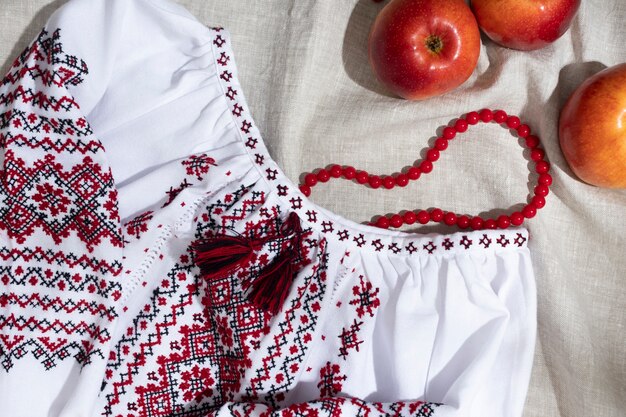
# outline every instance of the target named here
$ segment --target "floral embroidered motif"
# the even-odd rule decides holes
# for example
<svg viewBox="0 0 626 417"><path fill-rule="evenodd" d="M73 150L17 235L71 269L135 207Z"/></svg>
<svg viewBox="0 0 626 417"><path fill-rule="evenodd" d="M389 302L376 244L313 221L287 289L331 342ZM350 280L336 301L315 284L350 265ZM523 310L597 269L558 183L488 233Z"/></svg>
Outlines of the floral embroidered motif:
<svg viewBox="0 0 626 417"><path fill-rule="evenodd" d="M7 150L5 156L5 170L0 172L7 179L0 184L0 194L5 203L0 208L0 227L7 230L10 237L23 244L37 229L42 231L59 244L73 232L77 234L90 251L104 239L109 240L115 246L122 246L119 227L119 216L117 212L117 196L110 171L105 171L89 157L85 157L80 164L75 165L68 171L53 155L47 154L43 160L36 161L33 167L29 167L23 159L17 158L12 150ZM71 205L73 210L67 211L66 205Z"/></svg>
<svg viewBox="0 0 626 417"><path fill-rule="evenodd" d="M374 288L370 281L366 279L362 274L359 277L360 284L353 287L352 291L355 298L351 300L349 304L356 306L356 311L360 319L367 314L372 318L374 315L374 310L380 306L380 301L378 297L379 288Z"/></svg>
<svg viewBox="0 0 626 417"><path fill-rule="evenodd" d="M211 166L217 166L217 165L214 159L205 154L201 154L197 155L193 155L181 162L183 166L185 166L187 175L196 177L199 182L203 179L204 175L208 173Z"/></svg>
<svg viewBox="0 0 626 417"><path fill-rule="evenodd" d="M153 218L153 211L147 211L137 216L131 220L126 224L126 232L128 236L132 236L139 239L142 234L148 230L148 225L149 221Z"/></svg>
<svg viewBox="0 0 626 417"><path fill-rule="evenodd" d="M341 392L343 383L347 378L345 375L341 374L340 366L337 364L331 364L331 362L327 362L325 366L320 371L320 380L317 385L320 390L320 397L323 398L332 397Z"/></svg>
<svg viewBox="0 0 626 417"><path fill-rule="evenodd" d="M339 355L344 361L347 357L350 349L355 349L358 353L359 349L359 345L363 343L363 341L359 340L358 333L360 330L363 323L362 321L358 321L355 319L352 324L348 327L344 327L340 336L339 337L341 341L341 345L339 349Z"/></svg>

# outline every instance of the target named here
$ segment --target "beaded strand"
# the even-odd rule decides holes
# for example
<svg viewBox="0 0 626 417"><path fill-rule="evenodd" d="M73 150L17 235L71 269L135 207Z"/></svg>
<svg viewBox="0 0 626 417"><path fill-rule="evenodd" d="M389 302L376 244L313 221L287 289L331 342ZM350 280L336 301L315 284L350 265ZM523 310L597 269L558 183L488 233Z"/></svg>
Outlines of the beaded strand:
<svg viewBox="0 0 626 417"><path fill-rule="evenodd" d="M439 159L440 153L448 148L449 141L455 138L457 134L466 132L469 126L493 121L507 128L514 129L519 137L525 139L525 146L530 149L530 157L535 164L535 171L539 174L534 192L530 197L530 202L524 206L522 210L494 218L485 219L479 216L470 217L449 211L445 212L437 207L429 210L408 211L401 215L399 213L388 216L381 216L374 222L368 224L385 229L390 227L399 228L404 224L411 225L415 223L426 224L430 222L442 223L464 229L480 230L485 229L505 229L512 225L519 226L527 219L533 218L539 209L545 207L545 198L548 194L552 179L549 173L550 165L544 160L545 152L539 146L540 142L538 137L532 134L528 125L522 124L519 117L511 115L502 110L483 109L479 112L473 111L456 121L453 127L445 127L441 136L436 139L433 146L426 152L426 159L422 160L419 165L410 167L405 173L383 176L373 175L363 170L357 170L352 166L331 165L328 169L320 169L313 173L307 173L304 177L304 182L298 187L305 196L309 197L313 187L320 183L326 183L332 178L343 178L347 180L355 180L358 184L367 185L374 189L382 188L406 187L410 181L418 180L422 175L432 172L434 163Z"/></svg>

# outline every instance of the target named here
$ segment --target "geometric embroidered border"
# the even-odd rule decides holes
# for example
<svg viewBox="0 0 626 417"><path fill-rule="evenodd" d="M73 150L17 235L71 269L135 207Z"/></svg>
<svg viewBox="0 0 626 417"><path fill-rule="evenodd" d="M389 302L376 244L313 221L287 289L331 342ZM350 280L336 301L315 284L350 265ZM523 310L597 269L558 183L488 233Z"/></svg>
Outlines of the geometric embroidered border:
<svg viewBox="0 0 626 417"><path fill-rule="evenodd" d="M46 370L54 368L59 362L72 356L82 368L91 363L94 356L104 360L103 351L94 348L93 344L85 343L78 341L68 341L67 339L42 337L25 339L25 336L20 336L0 335L0 357L2 360L0 364L7 373L14 365L15 361L21 359L29 353L36 359L43 364Z"/></svg>

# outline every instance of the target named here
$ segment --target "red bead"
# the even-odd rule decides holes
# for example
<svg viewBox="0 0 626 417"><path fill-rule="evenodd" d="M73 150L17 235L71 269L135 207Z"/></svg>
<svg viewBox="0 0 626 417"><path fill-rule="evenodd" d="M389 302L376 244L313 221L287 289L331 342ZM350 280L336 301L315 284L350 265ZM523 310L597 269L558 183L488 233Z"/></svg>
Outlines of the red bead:
<svg viewBox="0 0 626 417"><path fill-rule="evenodd" d="M320 169L317 174L317 178L320 182L324 183L329 181L330 177L330 173L326 170L324 169Z"/></svg>
<svg viewBox="0 0 626 417"><path fill-rule="evenodd" d="M509 227L511 222L510 221L509 217L505 215L500 215L497 220L497 224L498 228L503 229L505 229Z"/></svg>
<svg viewBox="0 0 626 417"><path fill-rule="evenodd" d="M521 122L518 116L509 116L506 121L508 127L512 129L515 129L520 126Z"/></svg>
<svg viewBox="0 0 626 417"><path fill-rule="evenodd" d="M484 229L496 229L497 225L495 220L493 219L488 219L484 221L483 225Z"/></svg>
<svg viewBox="0 0 626 417"><path fill-rule="evenodd" d="M442 138L439 138L435 140L435 148L441 151L445 150L448 146L448 142L446 139Z"/></svg>
<svg viewBox="0 0 626 417"><path fill-rule="evenodd" d="M474 216L476 217L471 218L470 222L470 226L472 230L478 230L482 229L483 225L483 221L484 222L482 218L478 216Z"/></svg>
<svg viewBox="0 0 626 417"><path fill-rule="evenodd" d="M532 149L538 146L540 142L538 137L537 137L533 135L529 135L526 139L525 141L528 148Z"/></svg>
<svg viewBox="0 0 626 417"><path fill-rule="evenodd" d="M438 160L440 156L440 154L438 150L436 149L429 149L426 156L428 161L429 161L433 162Z"/></svg>
<svg viewBox="0 0 626 417"><path fill-rule="evenodd" d="M393 189L396 184L395 178L391 176L387 176L383 178L383 186L387 189Z"/></svg>
<svg viewBox="0 0 626 417"><path fill-rule="evenodd" d="M417 220L417 216L415 212L411 211L407 211L403 216L404 223L410 225L414 224Z"/></svg>
<svg viewBox="0 0 626 417"><path fill-rule="evenodd" d="M417 213L417 221L421 224L427 224L430 220L430 214L425 210L421 210L421 211Z"/></svg>
<svg viewBox="0 0 626 417"><path fill-rule="evenodd" d="M533 218L536 214L536 210L537 210L534 204L531 204L533 203L527 205L523 208L522 212L525 218Z"/></svg>
<svg viewBox="0 0 626 417"><path fill-rule="evenodd" d="M437 208L434 208L430 213L430 219L435 222L440 222L443 220L444 214L442 210Z"/></svg>
<svg viewBox="0 0 626 417"><path fill-rule="evenodd" d="M452 225L456 224L457 220L457 217L455 213L451 212L446 212L443 219L445 224L448 225Z"/></svg>
<svg viewBox="0 0 626 417"><path fill-rule="evenodd" d="M462 215L457 218L457 227L458 225L461 229L465 229L468 228L470 224L470 220L468 216L464 215Z"/></svg>
<svg viewBox="0 0 626 417"><path fill-rule="evenodd" d="M300 185L299 190L307 197L309 197L311 194L311 189L308 185L302 184L304 185Z"/></svg>
<svg viewBox="0 0 626 417"><path fill-rule="evenodd" d="M311 173L310 173L305 176L305 184L311 187L315 186L317 184L318 180L316 175Z"/></svg>
<svg viewBox="0 0 626 417"><path fill-rule="evenodd" d="M476 125L480 119L480 116L478 112L474 111L470 112L466 115L465 120L471 125Z"/></svg>
<svg viewBox="0 0 626 417"><path fill-rule="evenodd" d="M549 190L548 186L539 184L534 189L535 196L536 195L543 197L547 196L549 192Z"/></svg>
<svg viewBox="0 0 626 417"><path fill-rule="evenodd" d="M535 195L531 200L531 204L535 206L537 208L535 209L540 209L544 207L546 203L545 198L541 196Z"/></svg>
<svg viewBox="0 0 626 417"><path fill-rule="evenodd" d="M390 225L395 228L401 227L403 223L403 217L398 214L396 214L392 216L390 220Z"/></svg>
<svg viewBox="0 0 626 417"><path fill-rule="evenodd" d="M443 131L443 136L444 138L449 140L454 138L456 135L456 131L454 128L450 127L446 127Z"/></svg>
<svg viewBox="0 0 626 417"><path fill-rule="evenodd" d="M417 167L410 167L407 172L407 175L410 180L416 180L420 178L421 172L419 168Z"/></svg>
<svg viewBox="0 0 626 417"><path fill-rule="evenodd" d="M346 179L350 180L355 178L356 176L356 170L355 168L351 166L346 166L348 167L343 168L343 177Z"/></svg>
<svg viewBox="0 0 626 417"><path fill-rule="evenodd" d="M524 124L518 126L516 130L519 137L525 138L530 134L530 130L529 126L528 126Z"/></svg>
<svg viewBox="0 0 626 417"><path fill-rule="evenodd" d="M518 226L522 224L524 220L524 215L520 212L513 212L510 217L511 224L515 226Z"/></svg>
<svg viewBox="0 0 626 417"><path fill-rule="evenodd" d="M455 126L454 126L457 132L461 132L462 133L468 130L468 123L466 120L462 119L459 119L455 122Z"/></svg>
<svg viewBox="0 0 626 417"><path fill-rule="evenodd" d="M493 120L493 112L489 109L482 109L479 114L481 121L487 123Z"/></svg>
<svg viewBox="0 0 626 417"><path fill-rule="evenodd" d="M507 114L502 110L498 110L494 112L493 116L493 120L498 123L500 124L506 122L508 117Z"/></svg>
<svg viewBox="0 0 626 417"><path fill-rule="evenodd" d="M376 222L376 226L380 228L386 229L389 227L390 223L389 219L387 217L383 216L382 216L378 218Z"/></svg>
<svg viewBox="0 0 626 417"><path fill-rule="evenodd" d="M343 170L342 170L341 166L337 165L332 165L329 170L330 175L334 178L338 178L341 177L342 173Z"/></svg>
<svg viewBox="0 0 626 417"><path fill-rule="evenodd" d="M399 187L404 187L408 184L409 180L409 178L404 174L399 174L395 177L395 181L396 185L401 186Z"/></svg>
<svg viewBox="0 0 626 417"><path fill-rule="evenodd" d="M382 184L382 180L379 176L373 175L371 176L369 176L368 182L371 188L375 189L379 188Z"/></svg>
<svg viewBox="0 0 626 417"><path fill-rule="evenodd" d="M536 148L535 148L531 151L530 155L531 159L536 162L537 162L543 159L545 154L545 153L542 149Z"/></svg>
<svg viewBox="0 0 626 417"><path fill-rule="evenodd" d="M356 174L356 178L358 183L360 184L364 184L368 182L369 178L369 174L365 171L358 171Z"/></svg>
<svg viewBox="0 0 626 417"><path fill-rule="evenodd" d="M536 163L536 167L535 168L537 173L542 174L547 173L549 170L549 163L545 161L541 160Z"/></svg>
<svg viewBox="0 0 626 417"><path fill-rule="evenodd" d="M433 169L433 163L427 160L421 162L419 167L420 171L426 174L426 173L430 173Z"/></svg>
<svg viewBox="0 0 626 417"><path fill-rule="evenodd" d="M552 183L552 178L550 174L544 173L546 174L541 174L538 179L538 183L546 186L550 186Z"/></svg>

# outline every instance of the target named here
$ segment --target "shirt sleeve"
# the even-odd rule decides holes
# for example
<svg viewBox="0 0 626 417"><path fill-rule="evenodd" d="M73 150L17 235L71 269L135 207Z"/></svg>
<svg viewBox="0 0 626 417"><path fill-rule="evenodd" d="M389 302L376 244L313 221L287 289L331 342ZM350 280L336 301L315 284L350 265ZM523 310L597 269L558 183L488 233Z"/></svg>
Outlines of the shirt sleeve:
<svg viewBox="0 0 626 417"><path fill-rule="evenodd" d="M39 34L14 61L0 87L0 415L20 417L71 415L88 415L98 392L119 307L117 302L121 295L120 274L123 242L115 186L102 143L96 136L88 117L105 94L115 58L115 45L123 29L123 1L74 0L67 3L53 14Z"/></svg>

